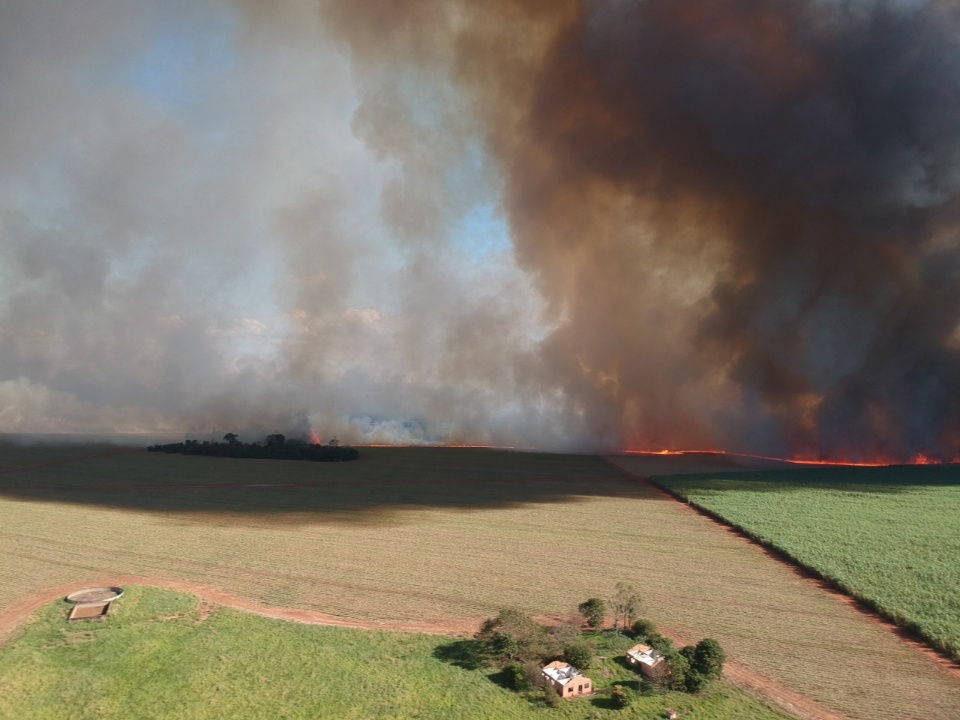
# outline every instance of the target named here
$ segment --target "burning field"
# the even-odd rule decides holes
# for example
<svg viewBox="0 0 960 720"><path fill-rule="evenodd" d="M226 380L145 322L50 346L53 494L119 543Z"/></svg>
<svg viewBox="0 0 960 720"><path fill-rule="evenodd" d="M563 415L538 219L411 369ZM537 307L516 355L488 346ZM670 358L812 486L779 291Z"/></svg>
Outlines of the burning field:
<svg viewBox="0 0 960 720"><path fill-rule="evenodd" d="M960 452L960 204L960 9L953 0L700 0L473 2L466 0L406 0L376 5L340 0L178 2L90 0L68 4L11 0L0 11L0 172L0 432L319 432L350 443L485 444L559 450L712 448L764 456L864 463L954 459Z"/></svg>

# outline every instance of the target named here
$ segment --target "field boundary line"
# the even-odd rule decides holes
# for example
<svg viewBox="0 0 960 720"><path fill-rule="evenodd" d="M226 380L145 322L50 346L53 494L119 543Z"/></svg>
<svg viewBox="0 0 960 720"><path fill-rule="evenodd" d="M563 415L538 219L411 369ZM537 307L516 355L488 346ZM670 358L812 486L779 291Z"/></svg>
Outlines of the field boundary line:
<svg viewBox="0 0 960 720"><path fill-rule="evenodd" d="M271 619L296 623L364 630L419 633L440 636L468 637L474 634L481 627L481 620L451 619L429 623L382 623L354 620L321 612L266 605L200 583L136 575L108 575L82 581L76 581L41 590L0 613L0 648L13 636L37 610L77 590L93 586L113 586L136 585L160 588L184 592L198 597L202 613L207 614L203 606L221 606ZM734 662L726 662L723 675L730 683L765 702L802 720L849 720L848 717L827 709L814 700ZM558 617L537 617L539 622L556 621ZM676 641L680 639L670 633L665 633Z"/></svg>
<svg viewBox="0 0 960 720"><path fill-rule="evenodd" d="M644 485L731 533L741 540L758 549L769 557L788 567L797 575L861 614L875 624L879 625L896 636L903 643L931 660L956 679L960 680L960 664L949 655L930 644L923 636L896 622L892 615L886 613L869 601L852 593L841 583L799 560L771 542L759 537L735 523L731 522L718 513L691 500L658 483L651 478L634 474L604 456L607 462L628 478Z"/></svg>

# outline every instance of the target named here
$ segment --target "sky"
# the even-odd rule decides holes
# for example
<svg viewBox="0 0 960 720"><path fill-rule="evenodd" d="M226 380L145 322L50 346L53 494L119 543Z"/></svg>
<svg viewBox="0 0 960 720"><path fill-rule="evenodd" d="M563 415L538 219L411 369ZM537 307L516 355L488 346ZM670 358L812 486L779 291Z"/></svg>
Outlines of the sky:
<svg viewBox="0 0 960 720"><path fill-rule="evenodd" d="M956 222L960 184L960 15L953 1L709 0L689 6L660 0L560 0L529 3L405 0L384 5L332 0L285 0L268 4L238 0L1 0L0 5L0 433L151 433L255 440L274 431L359 442L480 444L563 451L714 448L806 458L871 459L954 458L960 451L960 246Z"/></svg>

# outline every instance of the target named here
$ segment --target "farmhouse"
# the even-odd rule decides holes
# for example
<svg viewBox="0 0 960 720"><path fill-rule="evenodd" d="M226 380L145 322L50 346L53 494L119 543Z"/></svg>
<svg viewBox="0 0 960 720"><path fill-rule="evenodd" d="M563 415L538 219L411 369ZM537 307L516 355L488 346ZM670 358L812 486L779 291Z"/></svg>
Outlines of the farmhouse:
<svg viewBox="0 0 960 720"><path fill-rule="evenodd" d="M592 681L571 665L560 661L554 661L545 666L542 670L542 674L546 677L561 696L566 699L570 699L593 692Z"/></svg>
<svg viewBox="0 0 960 720"><path fill-rule="evenodd" d="M649 677L658 677L664 672L666 665L664 656L656 650L649 646L641 644L637 644L627 651L626 656L628 663L635 668L639 668L641 672Z"/></svg>

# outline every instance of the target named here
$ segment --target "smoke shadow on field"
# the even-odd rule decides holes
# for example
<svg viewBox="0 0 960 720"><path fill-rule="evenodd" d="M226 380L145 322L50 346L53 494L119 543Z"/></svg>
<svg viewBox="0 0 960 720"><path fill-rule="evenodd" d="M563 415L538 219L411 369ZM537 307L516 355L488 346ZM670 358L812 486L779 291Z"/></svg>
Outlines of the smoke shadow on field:
<svg viewBox="0 0 960 720"><path fill-rule="evenodd" d="M0 497L173 514L172 522L279 525L323 523L400 524L412 513L433 509L472 511L547 503L579 503L595 498L618 498L670 502L666 496L595 456L549 454L466 448L362 448L360 461L339 463L231 459L160 454L120 447L98 445L83 449L0 447ZM786 492L817 487L861 493L904 492L919 486L960 484L960 466L904 466L884 468L806 468L786 470L747 470L657 478L672 490ZM682 457L675 460L678 474L694 467Z"/></svg>
<svg viewBox="0 0 960 720"><path fill-rule="evenodd" d="M381 524L399 523L404 519L401 513L437 509L472 511L547 503L576 503L603 496L670 502L661 493L633 480L598 457L458 448L361 448L359 461L336 463L233 459L172 455L118 449L113 455L100 450L89 457L53 455L45 464L34 451L20 467L8 451L0 468L0 497L47 502L69 503L152 512L181 514L181 520L226 523L286 524L323 522Z"/></svg>

